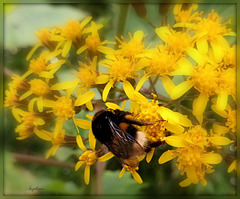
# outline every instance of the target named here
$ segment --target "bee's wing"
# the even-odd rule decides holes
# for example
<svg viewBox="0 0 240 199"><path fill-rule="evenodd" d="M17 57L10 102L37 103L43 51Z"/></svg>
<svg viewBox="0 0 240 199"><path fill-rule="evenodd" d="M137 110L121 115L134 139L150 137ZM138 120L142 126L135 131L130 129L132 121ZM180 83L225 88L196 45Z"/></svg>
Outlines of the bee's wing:
<svg viewBox="0 0 240 199"><path fill-rule="evenodd" d="M140 144L128 133L120 128L120 127L110 120L109 121L109 125L113 136L112 138L112 142L110 143L105 143L108 148L116 157L120 159L121 162L130 166L137 166L138 164L138 162L137 157L143 154L144 154L144 150Z"/></svg>

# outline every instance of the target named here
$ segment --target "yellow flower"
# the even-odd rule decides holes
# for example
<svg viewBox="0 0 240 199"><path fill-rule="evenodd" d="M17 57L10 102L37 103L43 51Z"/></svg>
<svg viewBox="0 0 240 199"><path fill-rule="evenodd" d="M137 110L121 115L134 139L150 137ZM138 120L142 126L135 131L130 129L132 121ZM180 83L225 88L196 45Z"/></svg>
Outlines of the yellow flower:
<svg viewBox="0 0 240 199"><path fill-rule="evenodd" d="M39 112L42 112L43 110L43 98L50 94L51 94L51 90L49 85L44 81L40 79L33 79L29 81L30 89L22 95L21 94L20 100L26 99L28 97L33 94L40 96L31 99L28 105L30 111L33 111L33 108L36 101L37 103L37 104Z"/></svg>
<svg viewBox="0 0 240 199"><path fill-rule="evenodd" d="M199 91L200 95L194 99L193 104L193 113L200 123L201 124L203 120L203 113L205 109L208 102L210 96L217 95L217 109L223 111L227 105L228 95L235 97L235 71L231 68L221 71L218 67L218 65L213 65L209 63L205 63L205 64L190 68L188 66L189 72L188 70L189 76L187 80L182 82L176 86L173 82L169 77L162 78L165 89L173 100L174 100L180 97L190 89L193 87ZM185 76L187 73L185 71Z"/></svg>
<svg viewBox="0 0 240 199"><path fill-rule="evenodd" d="M65 130L60 127L60 128L56 125L53 133L48 131L42 130L37 129L35 132L36 135L40 138L44 140L49 141L52 143L52 146L48 151L46 155L46 159L47 159L51 156L54 156L58 148L65 143L65 138L64 140L65 134Z"/></svg>
<svg viewBox="0 0 240 199"><path fill-rule="evenodd" d="M140 184L144 183L143 182L142 178L141 177L136 171L136 170L140 169L137 167L133 168L129 166L125 165L124 165L119 175L119 178L121 178L125 172L126 171L130 172L134 179L134 180Z"/></svg>
<svg viewBox="0 0 240 199"><path fill-rule="evenodd" d="M233 160L229 167L227 172L229 173L235 170L236 172L237 168L237 160L235 160L237 159Z"/></svg>
<svg viewBox="0 0 240 199"><path fill-rule="evenodd" d="M20 98L19 100L20 96L17 91L16 89L10 88L10 89L5 91L5 95L4 104L5 107L16 107L20 105L21 103Z"/></svg>
<svg viewBox="0 0 240 199"><path fill-rule="evenodd" d="M223 61L223 67L224 69L231 68L236 68L236 45L231 46L233 47L227 47L224 52Z"/></svg>
<svg viewBox="0 0 240 199"><path fill-rule="evenodd" d="M134 60L135 59L139 59L137 56L145 52L144 39L146 35L141 31L139 30L135 32L133 36L130 34L132 33L128 33L130 40L131 41L126 41L126 40L122 35L121 39L116 36L117 41L120 43L118 47L119 49L114 53L120 54L124 57L130 58Z"/></svg>
<svg viewBox="0 0 240 199"><path fill-rule="evenodd" d="M92 63L87 65L82 62L79 61L79 65L82 67L79 70L78 74L74 74L79 80L79 89L81 90L80 92L81 94L84 90L88 91L91 88L95 86L95 84L98 74L96 69L97 61L97 57L94 57Z"/></svg>
<svg viewBox="0 0 240 199"><path fill-rule="evenodd" d="M212 110L216 112L216 113L224 118L226 118L225 126L220 125L218 124L214 124L213 127L214 131L219 135L223 135L229 132L230 131L234 133L236 133L236 128L237 122L236 124L237 115L237 111L233 109L228 105L227 104L226 110L218 112L220 111L217 109L215 104L212 105Z"/></svg>
<svg viewBox="0 0 240 199"><path fill-rule="evenodd" d="M29 68L29 72L32 73L33 73L41 77L48 78L53 78L54 73L65 63L65 60L59 60L55 62L51 63L48 63L52 60L51 59L57 56L61 53L61 50L51 52L45 51L40 54L39 58L30 60Z"/></svg>
<svg viewBox="0 0 240 199"><path fill-rule="evenodd" d="M223 49L227 47L227 42L223 36L230 35L234 36L233 35L235 34L231 32L231 29L227 29L226 27L230 22L230 20L226 22L223 24L220 23L221 19L217 13L212 10L212 12L208 14L207 18L202 18L199 22L195 24L193 30L196 34L197 35L201 35L204 33L205 35L201 37L202 38L197 41L197 47L200 52L206 54L208 51L208 42L209 42L213 51L214 56L217 62L217 63L221 62L224 54L224 50Z"/></svg>
<svg viewBox="0 0 240 199"><path fill-rule="evenodd" d="M39 127L45 124L45 122L43 118L38 113L32 112L27 112L20 109L15 109L15 113L16 119L22 124L20 124L16 127L15 132L19 134L18 140L22 140L27 138L33 135L37 131L38 127Z"/></svg>
<svg viewBox="0 0 240 199"><path fill-rule="evenodd" d="M58 46L60 46L60 44L63 44L62 55L64 57L66 57L71 48L72 44L74 44L77 49L80 47L82 41L83 35L91 31L84 28L89 22L92 18L93 17L87 17L81 22L74 20L67 21L66 26L64 27L58 27L60 30L60 35L58 35L52 36L52 41L56 41L59 42Z"/></svg>
<svg viewBox="0 0 240 199"><path fill-rule="evenodd" d="M199 21L200 15L198 12L191 13L196 10L197 10L198 6L197 4L192 4L192 6L188 8L186 8L186 4L176 4L174 7L173 14L174 12L176 22L179 26L180 23L185 25L186 26L190 23Z"/></svg>
<svg viewBox="0 0 240 199"><path fill-rule="evenodd" d="M97 160L98 157L95 151L95 145L92 146L91 149L87 149L84 145L82 139L80 135L79 134L76 138L77 143L80 149L81 149L85 152L80 156L79 157L79 161L76 163L75 170L76 171L83 165L85 164L84 177L85 182L88 186L90 179L90 166L94 164Z"/></svg>
<svg viewBox="0 0 240 199"><path fill-rule="evenodd" d="M39 31L41 32L35 32L37 36L40 41L34 46L28 54L26 58L26 60L29 60L37 49L42 46L44 46L48 48L50 50L54 50L56 47L57 43L51 40L51 37L57 33L57 30L55 29L49 30L44 28Z"/></svg>
<svg viewBox="0 0 240 199"><path fill-rule="evenodd" d="M167 26L161 26L160 28L156 28L155 31L158 36L164 41L167 46L169 50L169 51L173 52L174 55L178 56L179 54L183 54L189 47L193 47L194 44L197 38L195 34L195 36L191 37L187 30L186 32L182 31L175 31L169 27Z"/></svg>
<svg viewBox="0 0 240 199"><path fill-rule="evenodd" d="M175 71L179 66L177 62L181 57L181 55L180 54L176 55L165 46L161 45L159 45L155 48L151 49L143 55L148 61L148 65L146 68L146 75L148 76L152 75L154 76L158 76L171 75L171 73Z"/></svg>
<svg viewBox="0 0 240 199"><path fill-rule="evenodd" d="M104 26L100 24L98 25L97 26L95 22L91 21L91 28L92 34L88 36L85 40L85 45L82 46L77 50L77 54L81 54L83 51L87 50L89 52L90 56L91 57L92 57L96 56L98 52L105 52L107 50L112 50L108 47L104 46L106 44L113 44L116 42L109 42L106 40L102 42L101 41L99 36L98 29L102 28Z"/></svg>
<svg viewBox="0 0 240 199"><path fill-rule="evenodd" d="M174 150L169 150L163 153L159 159L159 164L162 164L173 159L177 156L177 163L176 165L179 170L181 170L181 175L184 175L186 172L186 177L187 177L184 181L180 182L180 186L188 186L192 183L197 185L200 181L203 186L206 186L207 182L204 178L206 173L213 172L211 164L218 164L222 161L222 157L218 153L208 152L207 150L209 146L215 146L218 148L219 145L227 145L233 142L225 137L219 136L212 134L211 136L207 134L207 131L199 125L192 127L184 133L179 135L170 135L164 139L166 143L173 146L178 148Z"/></svg>
<svg viewBox="0 0 240 199"><path fill-rule="evenodd" d="M111 56L109 59L101 61L103 62L101 63L109 68L109 73L106 75L99 75L96 81L97 84L102 84L107 83L103 91L102 97L103 101L106 101L108 94L110 90L113 86L115 82L119 81L123 82L123 85L129 83L129 81L127 80L136 79L134 78L140 75L136 72L138 71L144 67L144 65L141 61L141 60L135 63L130 58L126 58L122 56L116 56ZM125 89L124 85L122 89Z"/></svg>

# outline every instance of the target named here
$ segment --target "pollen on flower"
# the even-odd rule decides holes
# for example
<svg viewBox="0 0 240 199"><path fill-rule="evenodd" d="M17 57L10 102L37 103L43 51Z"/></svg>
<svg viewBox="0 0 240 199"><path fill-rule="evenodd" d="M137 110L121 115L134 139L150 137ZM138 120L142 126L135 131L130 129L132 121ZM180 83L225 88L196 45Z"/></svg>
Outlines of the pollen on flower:
<svg viewBox="0 0 240 199"><path fill-rule="evenodd" d="M34 72L32 73L39 74L44 71L47 70L47 64L44 58L42 57L40 57L36 59L32 59L30 62L29 68Z"/></svg>
<svg viewBox="0 0 240 199"><path fill-rule="evenodd" d="M161 46L157 46L157 48L153 50L153 51L146 55L146 59L147 57L149 60L149 67L147 68L147 72L148 74L156 76L157 75L161 76L163 75L167 75L172 72L176 70L178 66L177 63L180 57L173 54L173 52L171 52L165 47Z"/></svg>
<svg viewBox="0 0 240 199"><path fill-rule="evenodd" d="M98 33L96 33L91 35L90 35L86 38L85 43L86 41L86 45L88 49L88 51L95 55L97 53L97 49L100 45L101 47L101 43Z"/></svg>
<svg viewBox="0 0 240 199"><path fill-rule="evenodd" d="M128 79L133 79L139 75L136 72L136 70L133 63L130 59L122 57L123 56L117 56L115 60L111 61L111 62L108 67L109 67L109 74L111 78L115 81L124 81Z"/></svg>
<svg viewBox="0 0 240 199"><path fill-rule="evenodd" d="M51 91L50 87L47 83L40 79L34 79L30 81L29 82L29 83L31 87L30 86L30 91L31 91L35 94L39 96L44 96L50 93Z"/></svg>
<svg viewBox="0 0 240 199"><path fill-rule="evenodd" d="M39 33L37 31L36 34L37 36L43 45L51 49L53 49L55 45L56 44L52 41L51 40L52 31L51 31L47 29L41 29Z"/></svg>
<svg viewBox="0 0 240 199"><path fill-rule="evenodd" d="M19 94L18 94L16 89L11 89L10 87L10 89L5 91L5 95L4 104L5 107L13 107L19 105L19 96L20 98Z"/></svg>
<svg viewBox="0 0 240 199"><path fill-rule="evenodd" d="M12 80L9 84L9 88L10 87L19 91L24 91L28 89L29 87L28 81L22 77L15 74L12 76Z"/></svg>
<svg viewBox="0 0 240 199"><path fill-rule="evenodd" d="M157 100L152 100L152 102L144 103L142 103L138 110L137 110L135 114L137 119L144 122L149 122L158 121L153 124L144 126L142 127L143 129L142 131L146 133L147 137L148 138L150 142L154 142L161 141L166 135L165 127L166 121L164 121L160 114L158 110L159 109L158 102Z"/></svg>
<svg viewBox="0 0 240 199"><path fill-rule="evenodd" d="M213 66L209 64L205 64L204 66L200 66L195 68L189 78L189 80L193 83L195 90L196 88L199 92L207 94L209 96L216 94L216 92L218 88L218 82L219 74L217 70Z"/></svg>
<svg viewBox="0 0 240 199"><path fill-rule="evenodd" d="M61 96L63 97L59 97L57 101L56 101L54 106L53 107L53 113L58 117L62 118L66 120L73 117L75 113L74 108L73 101L69 98L65 96Z"/></svg>
<svg viewBox="0 0 240 199"><path fill-rule="evenodd" d="M185 148L178 148L176 151L176 152L178 155L177 164L177 168L182 171L182 175L186 171L189 166L195 167L199 169L201 168L202 161L201 160L201 155L202 149L201 149L197 147L189 147Z"/></svg>
<svg viewBox="0 0 240 199"><path fill-rule="evenodd" d="M83 67L79 69L79 73L74 75L80 79L80 87L83 88L89 89L95 85L95 83L97 76L96 66L94 65L90 65L88 66L80 62L78 63Z"/></svg>
<svg viewBox="0 0 240 199"><path fill-rule="evenodd" d="M208 135L206 130L204 129L199 125L197 125L190 129L185 133L186 138L188 138L185 140L190 140L194 145L199 146L202 148L203 148L208 145L207 140L207 135Z"/></svg>
<svg viewBox="0 0 240 199"><path fill-rule="evenodd" d="M142 53L144 49L144 35L142 31L137 31L134 35L133 37L130 32L129 35L130 39L129 43L122 35L121 39L123 40L120 40L117 36L116 38L120 44L119 46L120 52L123 56L127 57L131 57L133 58L137 55Z"/></svg>
<svg viewBox="0 0 240 199"><path fill-rule="evenodd" d="M197 9L197 5L191 6L190 8L186 9L184 9L182 4L177 4L174 9L174 12L176 23L189 23L193 21L196 22L198 19L200 14L197 12L191 13Z"/></svg>
<svg viewBox="0 0 240 199"><path fill-rule="evenodd" d="M81 23L77 22L79 21L73 20L69 20L71 21L67 21L66 25L62 30L61 35L65 37L70 40L75 41L81 38L82 36L82 28L83 28L81 24Z"/></svg>
<svg viewBox="0 0 240 199"><path fill-rule="evenodd" d="M221 22L221 19L217 13L212 10L212 12L208 14L208 17L206 18L201 18L201 20L196 24L195 29L196 34L204 32L206 32L205 38L208 40L214 41L218 36L222 36L227 33L231 31L231 30L226 28L226 25L230 23L230 20L223 24L219 23Z"/></svg>
<svg viewBox="0 0 240 199"><path fill-rule="evenodd" d="M86 151L79 157L79 161L82 161L86 164L90 166L90 165L94 164L97 159L97 157L94 151L88 150Z"/></svg>
<svg viewBox="0 0 240 199"><path fill-rule="evenodd" d="M19 135L20 137L20 139L24 139L28 137L29 137L34 134L34 128L39 125L40 125L44 124L40 121L40 122L37 121L39 118L36 113L32 112L26 112L21 119L22 119L22 123L17 126L15 130ZM41 118L40 120L42 120Z"/></svg>

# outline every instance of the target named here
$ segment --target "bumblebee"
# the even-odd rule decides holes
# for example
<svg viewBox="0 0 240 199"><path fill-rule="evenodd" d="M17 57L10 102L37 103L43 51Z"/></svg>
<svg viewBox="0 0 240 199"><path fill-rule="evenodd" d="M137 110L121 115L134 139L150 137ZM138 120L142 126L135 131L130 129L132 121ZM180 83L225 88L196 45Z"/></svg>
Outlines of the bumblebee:
<svg viewBox="0 0 240 199"><path fill-rule="evenodd" d="M126 118L126 116L132 114L125 111L109 109L107 110L102 110L96 113L92 121L92 130L94 135L96 139L106 146L118 159L122 164L127 165L133 167L138 167L138 157L150 151L151 147L155 147L160 145L163 143L149 143L149 142L145 134L137 129L134 125L140 126L149 125L153 124L153 122L148 123L144 123L131 119Z"/></svg>

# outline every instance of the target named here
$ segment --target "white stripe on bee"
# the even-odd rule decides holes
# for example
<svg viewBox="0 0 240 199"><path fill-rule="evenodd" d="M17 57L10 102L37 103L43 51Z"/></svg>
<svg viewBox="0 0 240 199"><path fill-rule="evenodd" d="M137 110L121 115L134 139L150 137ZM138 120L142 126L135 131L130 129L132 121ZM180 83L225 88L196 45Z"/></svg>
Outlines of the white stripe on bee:
<svg viewBox="0 0 240 199"><path fill-rule="evenodd" d="M148 141L148 140L145 133L141 132L142 131L137 131L135 139L144 149L146 145Z"/></svg>

